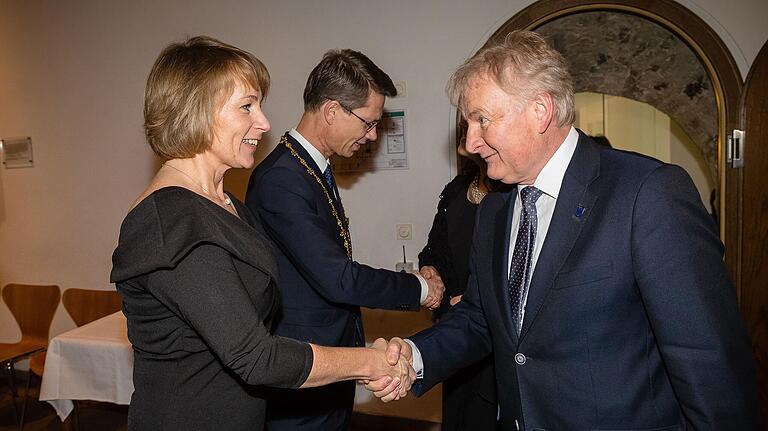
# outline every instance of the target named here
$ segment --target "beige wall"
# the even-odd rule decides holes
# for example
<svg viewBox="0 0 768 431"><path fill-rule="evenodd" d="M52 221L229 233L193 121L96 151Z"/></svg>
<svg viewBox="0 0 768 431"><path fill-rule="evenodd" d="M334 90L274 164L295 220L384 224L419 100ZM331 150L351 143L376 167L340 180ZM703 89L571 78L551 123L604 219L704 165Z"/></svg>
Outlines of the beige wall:
<svg viewBox="0 0 768 431"><path fill-rule="evenodd" d="M267 64L275 82L265 107L273 126L263 151L274 145L282 131L294 125L301 111L300 97L306 76L325 50L343 46L364 51L398 81L407 80L407 97L388 101L387 107L408 109L407 134L410 170L361 175L341 192L351 220L356 259L373 265L391 267L401 256L401 242L395 241L395 223L413 223L413 240L406 243L409 258L414 260L429 230L439 191L451 176L449 156L452 111L443 88L453 68L479 47L496 28L531 2L527 0L396 0L382 2L342 0L312 1L146 1L107 2L95 0L49 1L0 0L0 137L32 136L36 166L30 169L0 170L0 283L58 283L63 289L74 287L109 289L111 255L125 211L151 178L156 161L144 143L141 128L142 85L154 58L165 44L188 35L208 34L252 51ZM744 74L768 35L763 22L768 6L763 0L740 0L724 3L719 0L686 0L682 2L701 15L724 38ZM401 334L429 324L425 314L367 313L369 334ZM439 418L435 394L431 401L370 407L378 411L410 417ZM4 305L0 305L0 341L16 341L19 332ZM58 311L51 330L55 335L74 326L62 308ZM245 172L228 178L231 190L242 193Z"/></svg>

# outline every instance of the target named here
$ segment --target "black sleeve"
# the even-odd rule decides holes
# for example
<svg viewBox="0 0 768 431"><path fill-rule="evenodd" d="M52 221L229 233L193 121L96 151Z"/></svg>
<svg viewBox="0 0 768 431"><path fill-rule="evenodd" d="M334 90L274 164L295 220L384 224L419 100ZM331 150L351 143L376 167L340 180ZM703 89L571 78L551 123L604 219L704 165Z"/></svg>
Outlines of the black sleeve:
<svg viewBox="0 0 768 431"><path fill-rule="evenodd" d="M464 198L469 180L463 176L458 176L446 185L441 193L433 223L429 233L427 243L418 256L420 269L425 266L434 266L440 275L447 289L440 306L435 312L435 317L440 318L450 307L449 287L454 287L459 284L455 270L455 264L450 246L447 218L448 208L456 199Z"/></svg>
<svg viewBox="0 0 768 431"><path fill-rule="evenodd" d="M297 388L306 380L311 369L313 360L311 348L308 344L272 335L264 325L263 319L235 269L233 258L226 250L211 244L203 244L195 248L172 269L156 271L149 276L148 290L188 324L223 363L249 384L289 388Z"/></svg>
<svg viewBox="0 0 768 431"><path fill-rule="evenodd" d="M418 254L419 264L419 268L426 266L433 266L437 269L444 281L451 279L453 265L450 248L449 244L450 240L448 232L447 217L448 207L457 199L464 198L471 178L463 175L459 175L446 185L440 195L436 213L428 237L427 243L422 251Z"/></svg>
<svg viewBox="0 0 768 431"><path fill-rule="evenodd" d="M448 199L445 195L447 187L441 194L432 226L428 235L427 243L418 256L419 262L419 268L426 266L433 266L437 269L441 276L445 279L448 269L452 267L451 262L446 220L446 216Z"/></svg>

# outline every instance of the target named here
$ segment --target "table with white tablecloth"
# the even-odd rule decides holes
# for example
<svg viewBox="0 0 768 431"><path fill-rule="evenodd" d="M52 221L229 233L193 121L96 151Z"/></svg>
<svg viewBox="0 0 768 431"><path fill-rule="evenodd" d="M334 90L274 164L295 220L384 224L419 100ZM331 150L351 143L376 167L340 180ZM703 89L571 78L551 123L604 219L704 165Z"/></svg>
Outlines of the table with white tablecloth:
<svg viewBox="0 0 768 431"><path fill-rule="evenodd" d="M125 405L129 404L134 388L132 379L133 361L132 347L128 340L126 319L122 312L115 313L54 337L49 343L40 393L40 400L49 402L55 409L59 417L63 420L71 413L74 407L73 400L92 400Z"/></svg>

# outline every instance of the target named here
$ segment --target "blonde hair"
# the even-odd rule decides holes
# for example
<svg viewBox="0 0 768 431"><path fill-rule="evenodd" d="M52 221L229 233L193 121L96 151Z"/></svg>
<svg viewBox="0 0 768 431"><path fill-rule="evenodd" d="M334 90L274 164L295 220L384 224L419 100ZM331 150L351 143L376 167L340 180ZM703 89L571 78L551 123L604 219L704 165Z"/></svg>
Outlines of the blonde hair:
<svg viewBox="0 0 768 431"><path fill-rule="evenodd" d="M461 108L464 93L471 80L480 77L490 78L505 92L516 98L519 106L530 100L538 94L546 93L552 97L554 105L554 120L559 127L572 124L575 119L574 101L572 80L568 70L567 63L563 56L549 45L539 34L530 31L516 30L509 33L503 40L484 47L461 65L450 78L447 90L453 104Z"/></svg>
<svg viewBox="0 0 768 431"><path fill-rule="evenodd" d="M246 84L261 92L263 100L269 89L270 77L265 65L250 53L207 36L195 36L184 42L171 44L164 49L156 60L148 77L144 97L144 128L147 141L154 152L163 159L188 158L210 149L213 135L214 114L234 88L237 83Z"/></svg>

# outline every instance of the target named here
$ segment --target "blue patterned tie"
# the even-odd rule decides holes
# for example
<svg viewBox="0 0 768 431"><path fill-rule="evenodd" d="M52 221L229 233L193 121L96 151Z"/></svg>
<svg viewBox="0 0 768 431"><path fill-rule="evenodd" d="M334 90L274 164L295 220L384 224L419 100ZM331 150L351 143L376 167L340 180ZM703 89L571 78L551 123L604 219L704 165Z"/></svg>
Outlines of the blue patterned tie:
<svg viewBox="0 0 768 431"><path fill-rule="evenodd" d="M520 222L510 266L508 288L510 297L513 323L519 335L522 324L524 298L528 288L537 227L537 216L535 203L543 192L532 186L527 186L520 192L522 203Z"/></svg>
<svg viewBox="0 0 768 431"><path fill-rule="evenodd" d="M336 187L330 164L329 164L323 172L323 176L326 182L329 186L331 194L338 205L339 215L345 228L349 228L349 221L345 214L345 212L339 196L336 192Z"/></svg>
<svg viewBox="0 0 768 431"><path fill-rule="evenodd" d="M323 175L325 180L329 187L331 192L331 196L332 194L336 200L338 200L338 196L336 194L335 189L336 191L335 183L331 169L332 168L329 164L323 172Z"/></svg>

